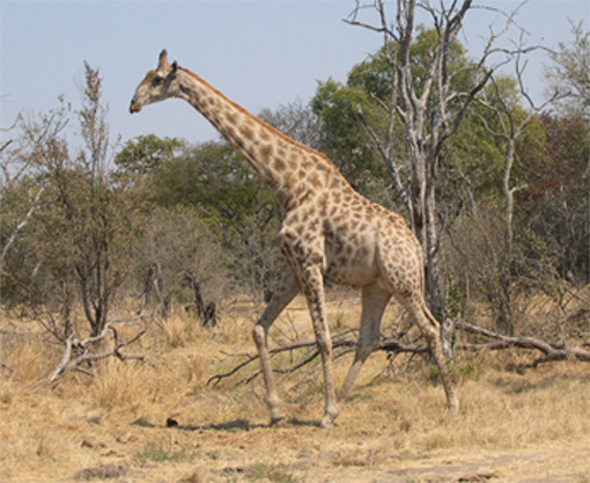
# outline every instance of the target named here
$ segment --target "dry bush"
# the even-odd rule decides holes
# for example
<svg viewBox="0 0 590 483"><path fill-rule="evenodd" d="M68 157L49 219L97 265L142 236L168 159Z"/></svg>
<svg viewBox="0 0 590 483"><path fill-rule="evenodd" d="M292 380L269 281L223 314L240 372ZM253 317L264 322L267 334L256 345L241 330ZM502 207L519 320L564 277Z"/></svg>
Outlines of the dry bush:
<svg viewBox="0 0 590 483"><path fill-rule="evenodd" d="M9 380L23 386L33 385L42 379L58 361L60 356L60 346L53 341L49 340L47 336L34 321L26 320L20 320L16 323L12 323L12 319L9 313L3 311L0 315L0 358L10 369L2 368L2 379L3 383Z"/></svg>
<svg viewBox="0 0 590 483"><path fill-rule="evenodd" d="M219 261L225 259L221 246L202 219L197 209L186 207L178 207L172 210L157 208L153 209L147 222L145 232L138 249L139 253L134 262L132 279L129 284L133 292L138 294L143 308L176 303L182 306L190 307L195 304L194 293L186 276L191 275L199 284L200 294L204 300L205 305L212 301L218 306L224 294L228 276L223 263Z"/></svg>
<svg viewBox="0 0 590 483"><path fill-rule="evenodd" d="M461 302L457 308L465 322L509 335L537 336L552 341L561 334L557 323L571 312L578 310L581 304L590 304L590 291L588 286L574 284L563 275L558 273L558 256L552 252L528 253L524 247L526 240L517 240L510 251L506 245L503 221L496 208L484 204L478 211L477 216L464 216L458 219L448 234L448 243L444 255L446 268L451 287L449 294L454 290Z"/></svg>
<svg viewBox="0 0 590 483"><path fill-rule="evenodd" d="M186 317L182 317L175 313L173 316L167 318L161 322L163 335L166 343L171 349L183 347L192 340L194 325L198 322Z"/></svg>

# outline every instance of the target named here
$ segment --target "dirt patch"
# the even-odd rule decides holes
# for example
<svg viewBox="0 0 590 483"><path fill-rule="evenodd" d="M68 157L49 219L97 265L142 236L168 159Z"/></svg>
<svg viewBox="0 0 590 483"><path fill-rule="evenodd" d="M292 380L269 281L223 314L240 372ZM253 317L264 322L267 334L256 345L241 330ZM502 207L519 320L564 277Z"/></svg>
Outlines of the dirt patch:
<svg viewBox="0 0 590 483"><path fill-rule="evenodd" d="M127 468L124 466L117 466L113 464L107 464L94 468L82 469L71 478L76 481L88 481L97 479L101 480L119 478L127 473Z"/></svg>
<svg viewBox="0 0 590 483"><path fill-rule="evenodd" d="M134 430L121 440L126 448L115 444L113 448L117 458L129 461L131 470L117 481L240 482L246 481L374 483L445 482L583 482L590 481L590 447L572 446L536 447L506 451L459 448L437 450L423 453L398 452L389 445L387 435L358 434L352 439L348 431L338 427L327 431L298 421L285 423L279 428L269 428L237 421L213 428L173 428L168 430L158 426ZM83 470L82 475L95 476L96 471ZM115 469L124 467L111 464L99 468ZM131 458L125 456L126 451L132 454Z"/></svg>

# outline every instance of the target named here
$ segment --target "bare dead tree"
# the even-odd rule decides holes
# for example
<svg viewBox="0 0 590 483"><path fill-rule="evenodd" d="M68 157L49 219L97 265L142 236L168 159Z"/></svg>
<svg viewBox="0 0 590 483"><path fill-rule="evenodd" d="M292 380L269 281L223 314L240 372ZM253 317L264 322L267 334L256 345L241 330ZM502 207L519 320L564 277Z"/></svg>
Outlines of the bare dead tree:
<svg viewBox="0 0 590 483"><path fill-rule="evenodd" d="M436 199L437 161L443 145L458 129L468 109L496 70L510 61L515 54L525 54L537 48L520 46L512 50L497 46L497 42L515 22L517 10L508 15L490 7L489 9L504 14L505 23L502 29L495 31L491 27L480 58L454 71L449 66L450 47L460 31L468 11L473 8L471 0L440 2L437 9L428 1L398 0L395 18L390 24L383 0L376 0L368 5L357 0L355 8L346 23L368 29L383 35L383 54L390 68L393 81L391 97L388 104L377 101L388 117L389 125L384 137L376 134L359 109L360 119L389 169L396 188L410 215L410 225L422 243L426 264L426 297L432 313L441 318L441 301L439 271L440 234L445 227L439 228ZM410 48L415 28L415 14L417 6L431 17L436 37L436 45L429 55L430 60L420 90L416 88ZM394 158L393 131L397 118L403 123L408 156L411 167L411 178L408 184L400 178L400 167ZM468 71L474 80L468 90L455 90L453 81ZM368 9L377 13L377 20L374 24L361 21L362 12ZM450 322L443 319L443 335L453 334L446 326ZM447 336L444 342L445 352L449 356L450 342ZM491 63L499 53L502 59Z"/></svg>
<svg viewBox="0 0 590 483"><path fill-rule="evenodd" d="M185 310L189 310L193 306L195 306L197 310L197 315L201 322L201 325L205 327L214 327L217 323L216 305L215 302L211 301L206 305L203 298L201 288L201 284L204 281L198 279L194 272L188 269L184 273L184 278L189 282L193 296L193 303L185 305Z"/></svg>
<svg viewBox="0 0 590 483"><path fill-rule="evenodd" d="M517 158L516 144L526 128L544 109L564 96L557 92L540 104L536 104L527 92L523 82L523 75L527 62L523 62L521 53L517 51L515 61L515 74L521 96L528 103L528 111L523 115L517 112L517 106L512 105L504 98L504 94L493 76L491 78L494 94L494 102L490 101L483 91L476 101L494 113L500 129L492 128L484 116L478 116L486 129L491 135L502 140L505 145L505 163L502 182L502 188L505 199L506 244L510 253L512 249L513 235L514 197L516 192L526 189L526 185L511 186L512 182L512 171Z"/></svg>

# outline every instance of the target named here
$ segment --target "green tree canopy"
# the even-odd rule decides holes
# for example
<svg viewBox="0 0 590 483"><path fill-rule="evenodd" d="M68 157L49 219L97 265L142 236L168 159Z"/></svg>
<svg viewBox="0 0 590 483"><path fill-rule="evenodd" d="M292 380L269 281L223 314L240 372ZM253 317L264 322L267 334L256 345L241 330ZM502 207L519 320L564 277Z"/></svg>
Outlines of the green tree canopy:
<svg viewBox="0 0 590 483"><path fill-rule="evenodd" d="M163 166L166 161L172 159L186 144L184 141L177 138L160 138L153 134L147 134L128 140L115 157L115 164L120 171L127 173L144 174L150 170Z"/></svg>
<svg viewBox="0 0 590 483"><path fill-rule="evenodd" d="M274 241L279 225L280 208L272 192L236 151L227 142L211 141L192 147L187 147L181 154L168 160L153 173L153 201L164 207L185 206L197 207L212 230L222 241L225 249L230 253L229 264L235 277L234 281L244 283L256 291L269 291L279 269Z"/></svg>

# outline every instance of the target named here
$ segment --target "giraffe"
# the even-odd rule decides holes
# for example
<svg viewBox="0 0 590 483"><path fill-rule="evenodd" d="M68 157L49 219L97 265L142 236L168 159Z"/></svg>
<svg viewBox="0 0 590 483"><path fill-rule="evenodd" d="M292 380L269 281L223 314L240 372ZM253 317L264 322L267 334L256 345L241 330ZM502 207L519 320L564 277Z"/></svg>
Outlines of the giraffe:
<svg viewBox="0 0 590 483"><path fill-rule="evenodd" d="M301 290L306 297L323 370L325 399L324 415L320 427L330 427L338 415L362 366L378 342L383 311L393 295L419 327L428 344L440 371L449 410L456 413L458 406L442 351L439 324L427 307L423 293L423 257L421 245L401 216L367 199L355 191L337 169L324 155L295 141L248 112L195 74L175 63L168 64L166 49L160 54L156 70L150 70L137 87L130 105L130 113L137 113L146 105L172 98L184 99L204 116L241 154L277 197L283 213L283 221L276 240L288 267L283 278L253 330L253 338L258 349L272 426L285 417L272 372L267 336L274 321ZM326 316L324 279L336 284L361 287L362 310L357 348L352 365L339 391L335 391L332 367L332 345Z"/></svg>

